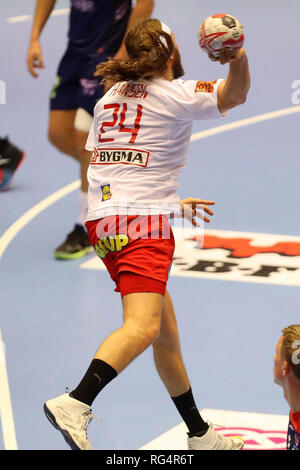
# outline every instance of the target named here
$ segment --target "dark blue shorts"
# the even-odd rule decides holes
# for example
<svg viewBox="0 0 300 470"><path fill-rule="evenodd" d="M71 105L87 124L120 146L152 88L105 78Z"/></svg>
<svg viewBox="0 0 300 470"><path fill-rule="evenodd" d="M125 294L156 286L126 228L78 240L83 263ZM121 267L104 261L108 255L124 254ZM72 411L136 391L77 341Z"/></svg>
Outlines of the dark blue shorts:
<svg viewBox="0 0 300 470"><path fill-rule="evenodd" d="M50 110L68 110L82 108L86 110L89 114L93 115L93 110L96 103L103 95L103 86L100 85L101 77L95 77L94 73L98 64L107 59L100 54L96 54L87 57L80 54L69 47L66 51L60 62L57 72L57 76L50 97Z"/></svg>

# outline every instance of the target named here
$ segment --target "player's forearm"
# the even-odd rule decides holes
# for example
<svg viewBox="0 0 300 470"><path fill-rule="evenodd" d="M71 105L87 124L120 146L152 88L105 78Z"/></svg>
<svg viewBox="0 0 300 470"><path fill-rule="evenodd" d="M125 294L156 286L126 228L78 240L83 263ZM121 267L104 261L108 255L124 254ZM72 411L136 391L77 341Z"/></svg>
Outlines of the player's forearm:
<svg viewBox="0 0 300 470"><path fill-rule="evenodd" d="M54 7L56 0L37 0L35 10L33 23L30 40L34 41L38 40L43 29L43 28L47 21Z"/></svg>
<svg viewBox="0 0 300 470"><path fill-rule="evenodd" d="M230 63L229 68L229 72L226 80L221 90L220 99L220 105L219 107L221 111L232 108L236 106L245 102L250 86L250 77L248 61L246 53L244 53L239 60Z"/></svg>
<svg viewBox="0 0 300 470"><path fill-rule="evenodd" d="M136 6L132 10L129 20L124 38L126 37L126 33L133 27L137 24L151 17L152 12L154 8L154 0L138 0ZM115 57L115 58L122 59L127 57L127 54L125 46L125 42L124 39L120 48Z"/></svg>

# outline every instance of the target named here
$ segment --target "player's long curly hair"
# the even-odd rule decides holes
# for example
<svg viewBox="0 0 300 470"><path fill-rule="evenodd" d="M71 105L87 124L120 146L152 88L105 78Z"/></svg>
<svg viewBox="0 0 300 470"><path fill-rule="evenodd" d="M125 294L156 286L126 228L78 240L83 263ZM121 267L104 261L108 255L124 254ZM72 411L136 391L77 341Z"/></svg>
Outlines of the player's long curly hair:
<svg viewBox="0 0 300 470"><path fill-rule="evenodd" d="M150 79L160 75L165 68L166 64L174 49L174 45L170 35L162 30L162 26L160 21L156 19L147 19L129 31L125 39L125 44L128 55L128 60L123 60L111 59L98 65L94 76L103 76L102 83L104 83L108 80L116 81L125 81L142 79Z"/></svg>

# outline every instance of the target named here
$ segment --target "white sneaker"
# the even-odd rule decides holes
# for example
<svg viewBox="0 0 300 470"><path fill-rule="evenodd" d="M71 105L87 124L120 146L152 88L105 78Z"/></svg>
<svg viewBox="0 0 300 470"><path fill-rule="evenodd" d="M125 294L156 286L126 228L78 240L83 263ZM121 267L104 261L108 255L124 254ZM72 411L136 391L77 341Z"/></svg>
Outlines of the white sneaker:
<svg viewBox="0 0 300 470"><path fill-rule="evenodd" d="M191 450L239 450L243 448L244 442L240 436L234 436L226 437L219 433L214 430L212 423L208 423L209 427L208 431L201 437L194 436L192 437L188 437L188 449Z"/></svg>
<svg viewBox="0 0 300 470"><path fill-rule="evenodd" d="M87 437L87 426L93 418L91 411L91 407L69 396L70 394L66 393L48 401L44 405L44 411L51 424L62 433L64 438L72 450L92 450L92 447Z"/></svg>

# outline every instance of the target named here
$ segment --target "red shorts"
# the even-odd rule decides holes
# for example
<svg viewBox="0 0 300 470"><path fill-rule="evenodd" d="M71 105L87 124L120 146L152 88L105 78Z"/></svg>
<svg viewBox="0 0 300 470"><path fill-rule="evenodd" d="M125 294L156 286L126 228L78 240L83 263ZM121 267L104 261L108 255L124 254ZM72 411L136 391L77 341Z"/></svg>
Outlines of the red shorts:
<svg viewBox="0 0 300 470"><path fill-rule="evenodd" d="M97 220L86 222L90 243L105 265L112 279L116 284L115 291L120 292L122 297L127 294L141 292L152 292L164 295L174 252L175 244L172 229L167 218L163 215L149 216L110 216Z"/></svg>

